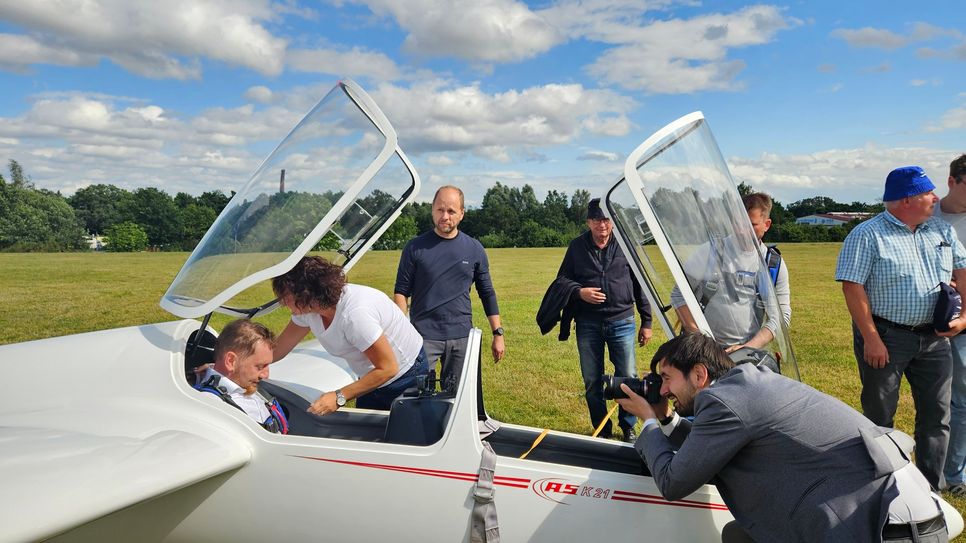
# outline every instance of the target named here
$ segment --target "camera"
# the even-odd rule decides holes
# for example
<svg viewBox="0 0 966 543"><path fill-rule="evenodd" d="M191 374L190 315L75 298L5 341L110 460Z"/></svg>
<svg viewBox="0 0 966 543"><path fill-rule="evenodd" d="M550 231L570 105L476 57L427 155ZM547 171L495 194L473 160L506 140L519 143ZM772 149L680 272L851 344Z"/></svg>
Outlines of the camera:
<svg viewBox="0 0 966 543"><path fill-rule="evenodd" d="M663 381L659 374L655 373L651 373L642 378L628 377L622 377L607 375L603 375L604 389L603 394L606 399L619 399L628 397L619 386L625 384L635 393L641 396L650 404L656 404L660 402L662 398L660 391L662 386Z"/></svg>

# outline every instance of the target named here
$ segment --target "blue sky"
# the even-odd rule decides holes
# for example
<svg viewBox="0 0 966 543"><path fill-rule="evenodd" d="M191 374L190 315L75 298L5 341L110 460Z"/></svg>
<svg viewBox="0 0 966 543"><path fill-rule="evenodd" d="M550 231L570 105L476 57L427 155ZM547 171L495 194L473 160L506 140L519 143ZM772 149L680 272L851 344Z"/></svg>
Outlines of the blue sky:
<svg viewBox="0 0 966 543"><path fill-rule="evenodd" d="M423 197L447 182L465 187L470 205L478 204L484 189L499 181L516 187L531 183L540 198L550 189L599 193L621 173L626 155L662 125L694 110L703 110L735 177L786 202L821 195L844 201L880 199L884 177L894 166L921 164L944 193L949 161L966 150L966 11L956 2L823 2L769 3L570 0L528 3L511 0L439 1L415 0L168 0L160 3L131 0L0 1L0 159L20 161L37 186L69 194L92 183L109 183L129 189L154 185L172 194L234 189L242 185L267 152L340 77L351 77L367 89L397 128L399 140L424 180Z"/></svg>

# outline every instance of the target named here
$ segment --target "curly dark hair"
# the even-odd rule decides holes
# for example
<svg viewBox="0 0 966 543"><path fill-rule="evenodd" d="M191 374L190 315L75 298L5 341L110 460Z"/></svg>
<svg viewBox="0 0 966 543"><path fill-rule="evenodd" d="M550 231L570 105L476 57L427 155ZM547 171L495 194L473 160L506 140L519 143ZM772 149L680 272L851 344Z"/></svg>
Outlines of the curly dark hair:
<svg viewBox="0 0 966 543"><path fill-rule="evenodd" d="M346 282L343 268L318 256L306 256L301 259L291 270L284 274L273 278L272 285L275 295L280 298L291 296L296 306L300 308L306 308L314 302L321 308L328 308L335 307L340 299Z"/></svg>

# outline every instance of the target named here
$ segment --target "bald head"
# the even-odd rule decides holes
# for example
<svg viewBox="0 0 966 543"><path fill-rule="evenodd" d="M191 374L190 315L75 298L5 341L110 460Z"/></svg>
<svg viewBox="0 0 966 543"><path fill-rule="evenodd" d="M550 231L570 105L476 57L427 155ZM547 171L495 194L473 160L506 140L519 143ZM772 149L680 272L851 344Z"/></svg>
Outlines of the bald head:
<svg viewBox="0 0 966 543"><path fill-rule="evenodd" d="M449 239L455 238L458 234L458 226L464 215L464 198L463 193L458 187L446 185L437 190L432 205L432 215L435 233L442 238Z"/></svg>

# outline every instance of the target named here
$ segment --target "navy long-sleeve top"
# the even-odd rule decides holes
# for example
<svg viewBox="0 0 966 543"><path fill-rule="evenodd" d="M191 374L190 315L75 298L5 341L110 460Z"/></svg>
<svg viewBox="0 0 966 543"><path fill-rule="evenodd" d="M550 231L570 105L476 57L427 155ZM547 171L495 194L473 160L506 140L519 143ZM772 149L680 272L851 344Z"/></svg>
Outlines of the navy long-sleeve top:
<svg viewBox="0 0 966 543"><path fill-rule="evenodd" d="M606 296L606 301L601 304L590 304L579 299L577 303L576 319L611 321L622 319L633 315L635 305L640 315L643 327L651 328L651 308L642 289L633 276L628 262L612 235L605 248L601 249L594 244L591 232L588 231L571 241L557 275L579 283L583 287L600 287Z"/></svg>
<svg viewBox="0 0 966 543"><path fill-rule="evenodd" d="M495 290L492 284L487 256L479 241L461 232L453 239L442 238L431 230L411 240L404 248L399 264L394 292L411 298L410 313L411 322L424 339L433 340L455 339L467 336L472 326L472 306L469 295L470 286L474 283L486 316L499 315L499 310Z"/></svg>

